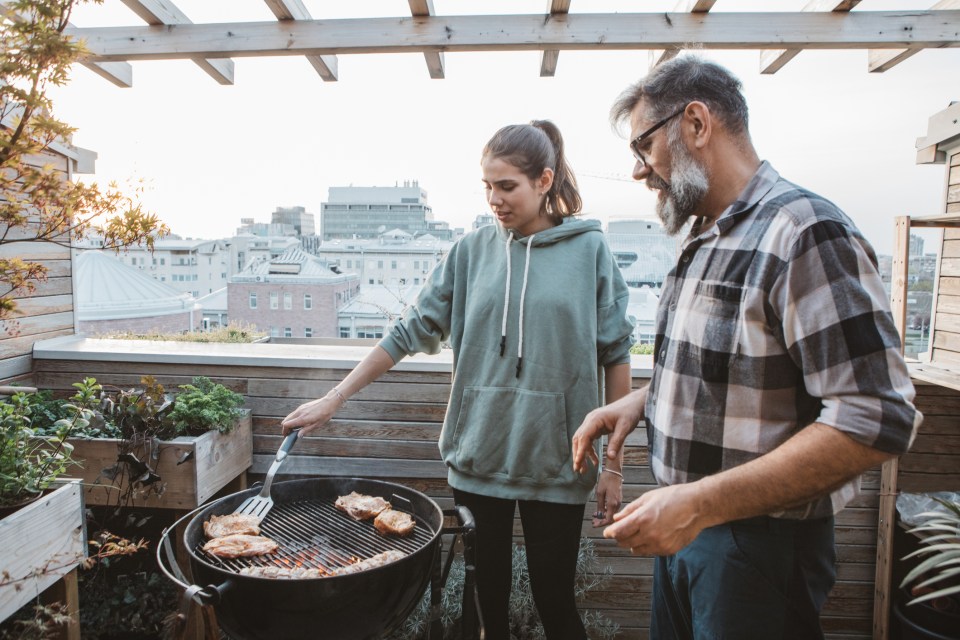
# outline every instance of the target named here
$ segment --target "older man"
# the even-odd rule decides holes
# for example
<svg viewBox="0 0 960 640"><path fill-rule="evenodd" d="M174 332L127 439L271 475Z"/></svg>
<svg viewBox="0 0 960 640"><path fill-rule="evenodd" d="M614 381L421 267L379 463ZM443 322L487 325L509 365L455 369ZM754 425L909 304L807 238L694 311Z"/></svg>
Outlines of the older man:
<svg viewBox="0 0 960 640"><path fill-rule="evenodd" d="M606 456L615 460L628 433L643 420L647 431L653 473L659 485L623 509L603 534L636 553L656 556L651 625L651 638L822 638L818 614L835 580L834 516L856 494L861 473L908 449L921 418L912 403L914 396L872 249L845 214L830 202L781 178L770 164L760 160L749 137L747 109L739 81L724 68L691 55L664 63L623 93L610 111L614 125L629 121L634 177L658 193L657 212L669 233L676 234L692 219L677 265L665 281L658 310L653 372L648 386L588 415L573 439L575 469L583 471L594 439L610 433Z"/></svg>

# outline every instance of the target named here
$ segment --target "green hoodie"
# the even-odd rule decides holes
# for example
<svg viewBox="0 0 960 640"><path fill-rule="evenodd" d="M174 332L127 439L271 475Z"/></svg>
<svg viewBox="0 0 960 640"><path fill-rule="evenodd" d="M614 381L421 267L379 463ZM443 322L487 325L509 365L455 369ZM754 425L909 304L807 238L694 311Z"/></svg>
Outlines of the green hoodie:
<svg viewBox="0 0 960 640"><path fill-rule="evenodd" d="M571 438L587 413L598 406L598 367L629 362L632 328L626 317L628 290L597 222L565 217L563 224L524 238L497 225L485 226L461 238L432 273L414 305L393 325L380 344L395 361L417 352L436 353L447 339L454 351L454 374L450 400L439 444L452 488L493 497L576 504L587 502L596 481L595 474L579 475L572 470Z"/></svg>

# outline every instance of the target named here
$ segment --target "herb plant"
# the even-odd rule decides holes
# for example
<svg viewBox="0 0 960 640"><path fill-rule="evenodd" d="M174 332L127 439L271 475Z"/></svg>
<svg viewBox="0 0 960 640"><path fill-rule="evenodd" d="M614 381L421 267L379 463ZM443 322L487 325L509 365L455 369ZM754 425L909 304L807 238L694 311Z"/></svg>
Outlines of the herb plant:
<svg viewBox="0 0 960 640"><path fill-rule="evenodd" d="M193 378L192 384L181 385L172 410L169 415L169 421L176 435L198 435L215 428L222 433L229 433L234 427L244 400L243 396L230 390L221 384L212 382L209 378L200 376Z"/></svg>

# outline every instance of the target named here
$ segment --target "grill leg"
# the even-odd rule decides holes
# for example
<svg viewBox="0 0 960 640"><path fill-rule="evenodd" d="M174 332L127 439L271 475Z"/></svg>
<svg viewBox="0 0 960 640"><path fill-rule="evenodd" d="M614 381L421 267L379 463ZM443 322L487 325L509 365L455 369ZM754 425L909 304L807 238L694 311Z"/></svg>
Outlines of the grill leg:
<svg viewBox="0 0 960 640"><path fill-rule="evenodd" d="M443 640L442 605L442 590L443 582L441 556L442 544L437 544L434 553L434 558L431 575L431 603L427 634L427 640Z"/></svg>

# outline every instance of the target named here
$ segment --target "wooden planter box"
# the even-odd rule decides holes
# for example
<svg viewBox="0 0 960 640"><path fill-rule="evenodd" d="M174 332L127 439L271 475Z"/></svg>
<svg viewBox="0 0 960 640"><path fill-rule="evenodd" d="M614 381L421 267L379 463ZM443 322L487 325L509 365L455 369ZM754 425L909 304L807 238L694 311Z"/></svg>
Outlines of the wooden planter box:
<svg viewBox="0 0 960 640"><path fill-rule="evenodd" d="M253 447L251 411L245 410L236 427L228 434L210 431L198 436L184 436L154 443L151 459L146 460L166 486L161 496L149 491L144 498L138 494L129 506L190 510L202 504L251 466ZM82 464L82 468L71 469L71 475L83 478L85 504L98 505L118 505L119 489L114 488L114 480L101 475L101 471L116 464L118 455L118 439L68 438L68 442L74 446L73 458ZM123 483L129 482L129 478L124 477Z"/></svg>
<svg viewBox="0 0 960 640"><path fill-rule="evenodd" d="M73 481L53 491L27 506L0 520L0 593L0 621L4 620L60 580L75 570L86 555L86 544L83 493L78 482Z"/></svg>

